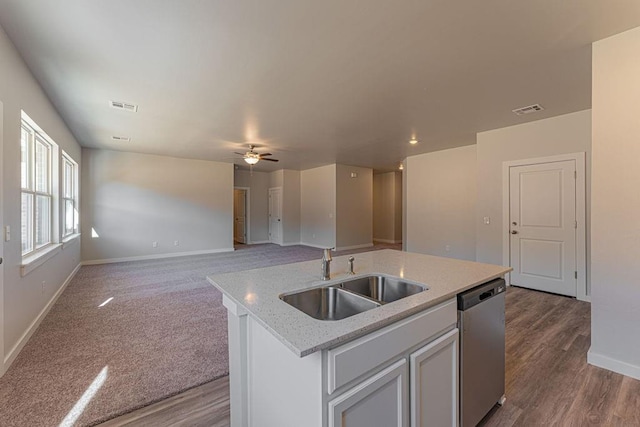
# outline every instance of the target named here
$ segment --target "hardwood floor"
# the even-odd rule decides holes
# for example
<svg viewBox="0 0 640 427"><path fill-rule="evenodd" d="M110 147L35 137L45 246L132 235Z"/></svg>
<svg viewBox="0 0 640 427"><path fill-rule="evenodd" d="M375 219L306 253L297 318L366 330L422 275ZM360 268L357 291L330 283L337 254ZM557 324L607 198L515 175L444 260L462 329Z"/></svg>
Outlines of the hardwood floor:
<svg viewBox="0 0 640 427"><path fill-rule="evenodd" d="M515 287L510 287L507 295L506 314L507 323L506 336L506 391L507 401L503 407L495 407L480 425L505 427L517 426L640 426L640 381L587 364L586 357L590 344L590 304L569 298Z"/></svg>
<svg viewBox="0 0 640 427"><path fill-rule="evenodd" d="M502 407L496 406L481 423L482 426L640 426L640 382L587 364L586 355L590 345L590 304L573 299L519 288L512 287L507 291L506 374L506 404ZM216 427L229 425L228 378L222 378L100 425L104 427L125 426L201 426Z"/></svg>

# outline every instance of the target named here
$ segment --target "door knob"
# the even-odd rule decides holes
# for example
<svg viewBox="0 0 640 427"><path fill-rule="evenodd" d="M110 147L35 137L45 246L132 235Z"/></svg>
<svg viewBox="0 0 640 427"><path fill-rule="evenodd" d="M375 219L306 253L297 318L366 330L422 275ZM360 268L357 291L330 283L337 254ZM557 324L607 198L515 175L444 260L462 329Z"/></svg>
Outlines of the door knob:
<svg viewBox="0 0 640 427"><path fill-rule="evenodd" d="M513 230L512 229L511 234L515 234L513 235L518 234L518 231L514 230Z"/></svg>

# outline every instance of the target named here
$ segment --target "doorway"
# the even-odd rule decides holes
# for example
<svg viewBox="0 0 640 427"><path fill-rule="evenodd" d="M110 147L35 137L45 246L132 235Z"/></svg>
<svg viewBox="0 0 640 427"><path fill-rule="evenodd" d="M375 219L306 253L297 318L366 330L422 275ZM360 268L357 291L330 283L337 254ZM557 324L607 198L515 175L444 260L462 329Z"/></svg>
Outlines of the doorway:
<svg viewBox="0 0 640 427"><path fill-rule="evenodd" d="M246 244L250 243L249 236L249 188L243 187L235 187L234 190L234 228L233 233L234 239L234 243L242 244Z"/></svg>
<svg viewBox="0 0 640 427"><path fill-rule="evenodd" d="M513 268L508 281L514 285L583 299L587 299L586 278L586 197L584 153L567 155L512 162L505 162L503 170L504 183L503 222L503 256L505 263Z"/></svg>
<svg viewBox="0 0 640 427"><path fill-rule="evenodd" d="M403 177L401 171L378 173L374 171L373 180L373 238L374 242L393 244L397 244L402 243L403 229Z"/></svg>
<svg viewBox="0 0 640 427"><path fill-rule="evenodd" d="M269 242L282 245L283 241L282 232L282 187L275 187L273 188L269 188L268 195L269 200L268 203L269 227Z"/></svg>

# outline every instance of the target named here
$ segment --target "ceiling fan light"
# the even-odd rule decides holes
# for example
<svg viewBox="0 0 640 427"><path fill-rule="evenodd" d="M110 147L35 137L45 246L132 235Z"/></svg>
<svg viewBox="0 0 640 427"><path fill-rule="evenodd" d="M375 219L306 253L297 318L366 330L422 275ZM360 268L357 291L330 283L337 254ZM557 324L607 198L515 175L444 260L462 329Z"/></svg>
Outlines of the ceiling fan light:
<svg viewBox="0 0 640 427"><path fill-rule="evenodd" d="M258 163L259 159L258 157L245 157L244 160L247 163L251 165Z"/></svg>

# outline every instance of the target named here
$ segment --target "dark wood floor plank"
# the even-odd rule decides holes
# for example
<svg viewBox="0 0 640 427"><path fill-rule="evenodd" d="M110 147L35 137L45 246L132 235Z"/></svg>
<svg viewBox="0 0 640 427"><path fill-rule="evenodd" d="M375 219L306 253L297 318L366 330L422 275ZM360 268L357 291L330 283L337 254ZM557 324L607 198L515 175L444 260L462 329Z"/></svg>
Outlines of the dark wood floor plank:
<svg viewBox="0 0 640 427"><path fill-rule="evenodd" d="M496 427L527 426L640 426L640 382L587 364L586 354L590 346L590 304L569 298L510 286L507 293L506 314L506 403L503 407L496 406L482 422L481 426ZM163 401L102 424L101 427L128 426L190 426L225 427L229 425L229 401L228 378L222 378Z"/></svg>
<svg viewBox="0 0 640 427"><path fill-rule="evenodd" d="M620 420L619 426L620 425L640 426L640 382L632 379L628 377L624 377L622 381L621 389L616 402L616 406L614 410L614 420L616 419Z"/></svg>

